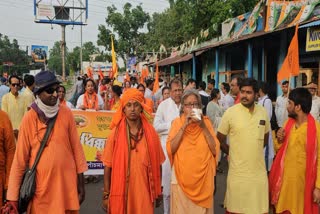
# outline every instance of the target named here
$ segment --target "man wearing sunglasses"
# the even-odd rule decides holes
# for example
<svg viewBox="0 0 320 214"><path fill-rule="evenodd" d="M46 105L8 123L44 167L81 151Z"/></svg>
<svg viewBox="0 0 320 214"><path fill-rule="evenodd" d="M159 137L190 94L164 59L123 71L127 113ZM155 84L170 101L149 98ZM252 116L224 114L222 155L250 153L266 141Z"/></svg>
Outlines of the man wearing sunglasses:
<svg viewBox="0 0 320 214"><path fill-rule="evenodd" d="M9 77L9 82L10 92L6 94L2 97L2 101L1 106L2 110L6 112L8 115L11 121L13 128L14 133L16 140L18 137L18 135L20 124L24 115L27 111L27 107L26 105L25 98L23 95L19 94L20 84L20 79L17 75L13 75Z"/></svg>
<svg viewBox="0 0 320 214"><path fill-rule="evenodd" d="M20 133L10 175L7 196L9 206L17 207L20 187L24 170L28 166L32 166L36 156L42 140L47 128L48 122L56 117L56 120L40 159L36 168L36 189L35 194L32 200L29 204L28 213L46 213L50 214L57 213L64 213L68 214L79 213L80 205L83 201L85 197L83 172L87 171L87 165L84 153L78 135L74 118L72 113L67 106L59 105L57 91L59 87L59 82L54 74L48 71L42 71L35 76L35 85L34 92L36 97L29 110L24 117L20 127Z"/></svg>

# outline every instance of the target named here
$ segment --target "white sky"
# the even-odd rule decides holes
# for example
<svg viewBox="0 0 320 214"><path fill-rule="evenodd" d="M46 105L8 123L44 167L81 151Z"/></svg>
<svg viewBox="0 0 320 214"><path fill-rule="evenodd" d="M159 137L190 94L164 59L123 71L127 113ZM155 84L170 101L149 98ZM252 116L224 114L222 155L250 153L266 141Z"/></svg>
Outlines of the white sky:
<svg viewBox="0 0 320 214"><path fill-rule="evenodd" d="M49 46L48 49L51 49L55 41L61 41L61 27L58 25L52 25L53 29L51 29L51 24L40 24L34 22L33 7L33 0L0 0L0 33L8 36L10 40L17 39L21 49L25 50L28 45L30 54L31 45L44 45ZM91 41L96 45L98 30L98 25L102 24L106 25L105 19L106 17L107 6L115 5L119 11L126 2L130 2L134 6L142 3L143 10L151 14L155 12L161 12L168 8L169 4L167 0L127 0L129 1L121 0L89 0L88 12L89 10L87 25L83 27L83 42ZM72 26L66 26L66 41L68 49L71 50L76 46L80 46L80 26L75 26L72 30Z"/></svg>

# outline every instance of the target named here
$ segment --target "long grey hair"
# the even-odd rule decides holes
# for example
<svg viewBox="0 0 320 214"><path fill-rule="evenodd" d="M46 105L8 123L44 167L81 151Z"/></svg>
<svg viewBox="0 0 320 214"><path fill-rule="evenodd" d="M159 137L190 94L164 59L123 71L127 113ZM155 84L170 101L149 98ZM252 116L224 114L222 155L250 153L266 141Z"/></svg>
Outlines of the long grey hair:
<svg viewBox="0 0 320 214"><path fill-rule="evenodd" d="M201 97L199 93L196 89L187 89L187 91L186 89L182 95L181 100L180 116L181 115L185 112L183 112L184 106L185 103L184 103L187 98L192 95L196 96L197 100L199 104L198 108L201 109L202 109L202 106Z"/></svg>

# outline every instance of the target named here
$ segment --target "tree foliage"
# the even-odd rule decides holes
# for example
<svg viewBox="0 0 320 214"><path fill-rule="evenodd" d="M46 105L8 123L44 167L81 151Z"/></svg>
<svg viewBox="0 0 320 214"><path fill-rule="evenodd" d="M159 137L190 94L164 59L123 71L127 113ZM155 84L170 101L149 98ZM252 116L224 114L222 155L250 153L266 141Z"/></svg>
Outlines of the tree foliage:
<svg viewBox="0 0 320 214"><path fill-rule="evenodd" d="M114 5L107 7L107 15L106 22L108 26L112 29L112 32L103 25L99 25L98 45L103 45L107 51L111 51L111 34L116 34L114 38L114 44L118 55L125 61L130 54L138 53L138 54L144 51L142 48L145 39L145 35L142 31L146 24L149 20L149 14L144 11L140 5L133 7L130 3L126 3L123 7L123 13L118 12L117 9Z"/></svg>
<svg viewBox="0 0 320 214"><path fill-rule="evenodd" d="M56 71L57 74L61 74L62 70L62 64L60 42L56 41L58 42L55 42L53 48L49 50L50 56L50 57L48 61L48 66L50 70ZM66 70L69 74L69 70L78 71L81 69L80 60L80 55L81 47L77 46L71 51L73 52L66 51ZM90 56L94 54L98 54L100 56L96 57L95 61L106 61L107 57L104 53L99 51L98 47L96 47L91 41L83 44L82 49L82 60L85 61L91 61Z"/></svg>
<svg viewBox="0 0 320 214"><path fill-rule="evenodd" d="M160 45L164 45L166 48L178 46L198 36L202 30L210 29L209 35L206 39L208 40L221 34L221 23L227 19L243 14L252 10L259 0L168 0L170 7L161 13L154 13L151 17L144 11L140 5L133 8L130 3L126 3L123 8L123 13L120 13L114 5L107 7L107 16L106 20L107 28L104 24L99 26L98 45L104 46L107 52L111 50L111 42L110 38L111 34L116 34L114 41L116 50L119 56L125 60L129 54L134 54L139 57L139 53L154 51L159 51ZM141 32L147 28L147 32Z"/></svg>
<svg viewBox="0 0 320 214"><path fill-rule="evenodd" d="M16 73L20 75L23 73L28 71L28 68L30 60L26 51L20 50L20 47L17 40L13 38L12 43L7 36L2 36L0 33L0 62L1 68L0 66L0 71L5 71L5 72L10 70L10 74L12 73ZM4 65L7 62L13 63L13 66L9 67Z"/></svg>
<svg viewBox="0 0 320 214"><path fill-rule="evenodd" d="M170 8L160 14L154 13L148 25L149 32L146 37L146 47L153 48L159 48L162 43L166 47L172 47L180 45L189 40L198 36L201 30L205 30L210 28L210 35L207 39L220 35L221 31L221 23L228 18L231 18L252 10L258 0L183 0L169 0Z"/></svg>

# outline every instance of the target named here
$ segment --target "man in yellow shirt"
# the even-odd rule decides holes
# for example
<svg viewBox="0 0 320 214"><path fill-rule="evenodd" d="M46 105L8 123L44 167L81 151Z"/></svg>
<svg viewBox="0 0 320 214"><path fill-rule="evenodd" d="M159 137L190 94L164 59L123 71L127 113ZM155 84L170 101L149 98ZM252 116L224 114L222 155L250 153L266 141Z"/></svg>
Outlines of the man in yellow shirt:
<svg viewBox="0 0 320 214"><path fill-rule="evenodd" d="M273 164L272 168L270 172L269 179L271 202L275 207L276 213L289 212L292 214L318 214L319 210L320 196L320 165L318 164L320 159L320 149L319 145L320 137L320 125L310 113L312 104L312 96L306 88L296 88L289 93L289 100L287 108L289 118L284 127L278 130L277 135L278 141L282 143Z"/></svg>
<svg viewBox="0 0 320 214"><path fill-rule="evenodd" d="M262 106L255 104L255 98L258 93L257 81L251 78L247 78L240 82L240 99L241 103L235 105L226 110L222 118L218 131L217 136L221 144L222 151L229 155L229 170L227 180L227 187L224 204L228 213L257 214L268 213L269 204L268 199L268 184L267 173L264 158L263 150L268 141L270 125L269 118L266 111ZM229 136L229 145L225 144L227 135Z"/></svg>
<svg viewBox="0 0 320 214"><path fill-rule="evenodd" d="M9 93L5 94L2 98L2 103L1 107L3 111L5 111L8 115L11 121L13 128L14 134L16 138L17 139L19 127L22 119L24 115L27 110L27 108L24 97L18 93L20 85L20 79L17 75L13 75L9 77L10 91Z"/></svg>
<svg viewBox="0 0 320 214"><path fill-rule="evenodd" d="M34 102L35 98L33 93L33 89L35 85L35 79L33 75L25 75L24 80L24 84L25 82L26 87L22 94L23 95L25 99L25 103L28 109L29 109L31 104Z"/></svg>

